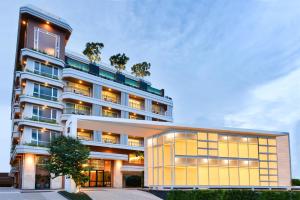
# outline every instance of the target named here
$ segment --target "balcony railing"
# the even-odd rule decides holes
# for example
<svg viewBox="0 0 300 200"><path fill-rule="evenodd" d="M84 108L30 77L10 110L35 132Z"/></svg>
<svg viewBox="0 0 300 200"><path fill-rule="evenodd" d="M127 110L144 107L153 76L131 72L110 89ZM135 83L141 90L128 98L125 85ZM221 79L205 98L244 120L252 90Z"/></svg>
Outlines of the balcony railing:
<svg viewBox="0 0 300 200"><path fill-rule="evenodd" d="M109 102L120 104L121 103L120 98L118 98L106 95L102 95L102 99Z"/></svg>
<svg viewBox="0 0 300 200"><path fill-rule="evenodd" d="M118 118L121 116L117 113L111 112L102 112L102 116L105 117L109 117Z"/></svg>
<svg viewBox="0 0 300 200"><path fill-rule="evenodd" d="M58 80L58 76L56 75L43 72L35 70L34 71L29 69L26 69L26 71L32 73L40 75L46 77Z"/></svg>
<svg viewBox="0 0 300 200"><path fill-rule="evenodd" d="M54 124L58 124L57 123L56 119L52 119L40 116L34 116L30 117L24 117L24 119L29 120L48 123Z"/></svg>
<svg viewBox="0 0 300 200"><path fill-rule="evenodd" d="M91 97L91 94L89 89L84 89L75 87L67 86L68 87L64 87L64 92L71 92L77 94L79 94L85 96Z"/></svg>
<svg viewBox="0 0 300 200"><path fill-rule="evenodd" d="M115 144L119 144L119 142L120 144L119 139L115 138L116 139L108 138L102 138L102 142L105 143Z"/></svg>
<svg viewBox="0 0 300 200"><path fill-rule="evenodd" d="M33 93L33 96L39 98L47 100L56 101L58 101L58 98L54 96L51 96L43 94L37 93Z"/></svg>
<svg viewBox="0 0 300 200"><path fill-rule="evenodd" d="M165 111L152 110L152 114L153 113L161 115L166 115L167 112Z"/></svg>
<svg viewBox="0 0 300 200"><path fill-rule="evenodd" d="M143 104L132 102L129 101L129 105L132 109L133 108L141 110L144 110L145 109L144 104Z"/></svg>
<svg viewBox="0 0 300 200"><path fill-rule="evenodd" d="M64 110L64 114L70 114L85 115L91 115L91 110L78 109L72 108L65 108Z"/></svg>
<svg viewBox="0 0 300 200"><path fill-rule="evenodd" d="M128 141L128 144L129 146L142 147L144 146L144 142L142 141Z"/></svg>

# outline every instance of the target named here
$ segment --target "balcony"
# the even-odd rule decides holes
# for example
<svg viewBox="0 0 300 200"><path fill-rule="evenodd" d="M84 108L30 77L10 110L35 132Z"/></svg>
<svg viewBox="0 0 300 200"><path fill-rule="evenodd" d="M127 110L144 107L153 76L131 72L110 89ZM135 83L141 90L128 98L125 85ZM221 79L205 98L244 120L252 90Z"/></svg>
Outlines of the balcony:
<svg viewBox="0 0 300 200"><path fill-rule="evenodd" d="M103 87L102 92L102 100L109 102L115 103L117 104L121 104L121 100L120 95L121 97L121 92L114 90L110 88Z"/></svg>
<svg viewBox="0 0 300 200"><path fill-rule="evenodd" d="M108 133L104 132L102 135L102 143L115 144L120 144L120 135L118 134L112 133Z"/></svg>
<svg viewBox="0 0 300 200"><path fill-rule="evenodd" d="M140 110L145 110L145 104L144 106L145 99L143 99L143 98L131 95L129 95L129 103L128 101L129 107Z"/></svg>
<svg viewBox="0 0 300 200"><path fill-rule="evenodd" d="M30 117L24 117L24 119L28 120L41 122L53 124L57 124L57 120L56 119L52 119L44 117L38 116L34 116Z"/></svg>
<svg viewBox="0 0 300 200"><path fill-rule="evenodd" d="M91 115L91 110L85 109L68 108L67 108L64 109L64 114L69 114L84 115Z"/></svg>
<svg viewBox="0 0 300 200"><path fill-rule="evenodd" d="M89 97L91 97L91 94L90 89L85 89L77 87L76 87L66 86L68 87L64 87L64 92L70 92L81 95Z"/></svg>
<svg viewBox="0 0 300 200"><path fill-rule="evenodd" d="M167 105L162 104L157 102L155 103L154 101L152 104L152 113L165 116L167 115Z"/></svg>
<svg viewBox="0 0 300 200"><path fill-rule="evenodd" d="M35 93L33 93L33 97L34 97L47 100L54 101L58 101L58 98L54 96L50 96L45 94Z"/></svg>
<svg viewBox="0 0 300 200"><path fill-rule="evenodd" d="M121 103L120 98L108 95L104 94L102 94L102 99L106 101L114 103L119 104Z"/></svg>
<svg viewBox="0 0 300 200"><path fill-rule="evenodd" d="M29 69L26 69L26 71L31 73L39 75L53 79L58 80L59 80L58 76L56 75L43 72L35 70L34 71Z"/></svg>
<svg viewBox="0 0 300 200"><path fill-rule="evenodd" d="M138 147L143 147L144 146L144 142L143 139L134 139L128 138L128 144L129 146Z"/></svg>
<svg viewBox="0 0 300 200"><path fill-rule="evenodd" d="M120 118L121 115L119 110L109 108L105 108L105 106L102 110L102 116L107 117Z"/></svg>

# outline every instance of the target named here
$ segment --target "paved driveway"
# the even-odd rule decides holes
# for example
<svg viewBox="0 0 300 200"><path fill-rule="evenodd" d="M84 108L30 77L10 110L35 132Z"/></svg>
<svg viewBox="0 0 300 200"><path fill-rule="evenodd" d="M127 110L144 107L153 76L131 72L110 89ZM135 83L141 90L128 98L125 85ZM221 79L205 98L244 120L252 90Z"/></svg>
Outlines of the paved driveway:
<svg viewBox="0 0 300 200"><path fill-rule="evenodd" d="M19 190L11 188L1 188L0 186L0 200L67 200L55 191L51 192L29 192L21 193Z"/></svg>
<svg viewBox="0 0 300 200"><path fill-rule="evenodd" d="M83 191L86 192L92 199L97 200L161 200L161 199L147 192L145 192L135 189L123 189L105 188L100 188L102 189L88 190Z"/></svg>

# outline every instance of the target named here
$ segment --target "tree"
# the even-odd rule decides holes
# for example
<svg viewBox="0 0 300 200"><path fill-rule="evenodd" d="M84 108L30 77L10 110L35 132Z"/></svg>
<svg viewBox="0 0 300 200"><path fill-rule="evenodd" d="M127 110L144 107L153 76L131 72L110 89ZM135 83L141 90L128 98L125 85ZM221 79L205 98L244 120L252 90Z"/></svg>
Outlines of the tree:
<svg viewBox="0 0 300 200"><path fill-rule="evenodd" d="M84 167L87 162L89 155L89 149L85 146L77 139L70 137L60 136L51 141L49 148L50 158L46 163L45 168L52 174L53 174L51 178L53 179L59 176L66 176L73 179L75 183L78 188L82 185L89 180L89 177L84 174L84 171L88 170L88 168Z"/></svg>
<svg viewBox="0 0 300 200"><path fill-rule="evenodd" d="M128 62L129 58L130 57L127 57L123 52L122 56L119 52L119 54L114 55L110 57L110 61L111 65L115 67L118 72L123 71L121 70L125 70L127 62Z"/></svg>
<svg viewBox="0 0 300 200"><path fill-rule="evenodd" d="M87 44L86 42L86 47L83 52L83 54L87 56L91 63L95 63L101 61L101 56L100 58L101 53L101 49L104 48L104 44L102 43L95 42L97 43L92 42L88 42Z"/></svg>
<svg viewBox="0 0 300 200"><path fill-rule="evenodd" d="M141 62L143 63L138 63L132 66L131 69L132 72L130 72L136 76L136 77L140 77L142 78L146 76L150 76L151 74L149 70L151 66L151 64L146 62Z"/></svg>

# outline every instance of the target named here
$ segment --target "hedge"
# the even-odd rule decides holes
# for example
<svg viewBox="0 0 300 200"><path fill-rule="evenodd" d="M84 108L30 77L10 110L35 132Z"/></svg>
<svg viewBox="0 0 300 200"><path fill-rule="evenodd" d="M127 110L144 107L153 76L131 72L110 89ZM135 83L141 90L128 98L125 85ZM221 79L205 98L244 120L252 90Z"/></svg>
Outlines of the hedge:
<svg viewBox="0 0 300 200"><path fill-rule="evenodd" d="M292 179L292 185L295 186L300 186L300 179Z"/></svg>
<svg viewBox="0 0 300 200"><path fill-rule="evenodd" d="M180 190L173 190L168 192L167 196L167 200L186 200L184 199L191 200L300 200L300 192L292 191L263 191L241 190L184 190L186 191Z"/></svg>

